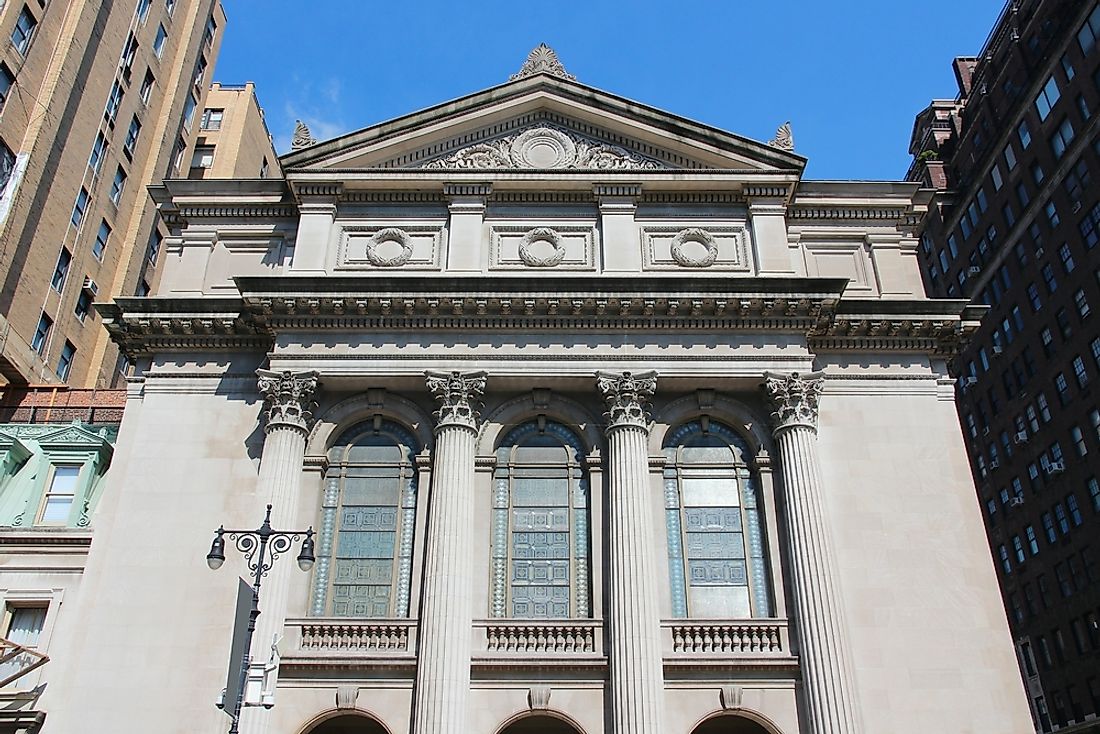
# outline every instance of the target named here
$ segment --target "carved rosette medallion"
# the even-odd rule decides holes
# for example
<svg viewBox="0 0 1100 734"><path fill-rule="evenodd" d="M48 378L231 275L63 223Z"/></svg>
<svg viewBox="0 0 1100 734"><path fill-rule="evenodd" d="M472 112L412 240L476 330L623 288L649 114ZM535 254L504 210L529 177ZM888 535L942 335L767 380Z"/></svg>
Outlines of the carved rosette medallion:
<svg viewBox="0 0 1100 734"><path fill-rule="evenodd" d="M573 140L563 132L549 127L537 127L521 133L511 142L511 157L515 165L523 168L544 169L570 168L577 162L577 147Z"/></svg>
<svg viewBox="0 0 1100 734"><path fill-rule="evenodd" d="M258 390L264 399L266 419L265 431L269 432L278 427L291 427L306 433L313 419L313 410L317 406L313 398L317 388L319 373L315 371L297 372L285 371L281 372L259 369L256 373L258 377Z"/></svg>
<svg viewBox="0 0 1100 734"><path fill-rule="evenodd" d="M700 268L705 268L714 264L719 254L718 246L713 236L705 230L700 228L690 228L682 230L675 235L670 244L670 255L681 267Z"/></svg>
<svg viewBox="0 0 1100 734"><path fill-rule="evenodd" d="M521 261L529 267L547 268L556 266L562 261L566 254L561 235L553 229L548 227L540 227L531 230L526 233L519 244L518 255ZM548 245L551 251L547 253L540 253L540 250L546 251Z"/></svg>
<svg viewBox="0 0 1100 734"><path fill-rule="evenodd" d="M403 229L392 227L380 230L372 236L366 246L366 257L371 264L377 267L398 267L408 262L414 252L409 235ZM395 243L401 250L389 256L385 256L381 249L390 243Z"/></svg>
<svg viewBox="0 0 1100 734"><path fill-rule="evenodd" d="M647 405L655 390L657 376L654 371L640 373L623 372L621 373L597 372L597 386L607 405L607 410L604 415L607 420L607 430L630 426L648 429L649 421L647 413Z"/></svg>
<svg viewBox="0 0 1100 734"><path fill-rule="evenodd" d="M437 428L449 425L457 425L476 430L479 415L477 409L486 386L486 372L438 372L428 371L426 375L426 383L429 390L438 402L440 407L434 414L437 420Z"/></svg>
<svg viewBox="0 0 1100 734"><path fill-rule="evenodd" d="M766 372L763 388L773 408L772 416L775 431L796 426L806 426L816 431L818 419L818 405L824 382L821 373L800 374L796 372L788 374Z"/></svg>

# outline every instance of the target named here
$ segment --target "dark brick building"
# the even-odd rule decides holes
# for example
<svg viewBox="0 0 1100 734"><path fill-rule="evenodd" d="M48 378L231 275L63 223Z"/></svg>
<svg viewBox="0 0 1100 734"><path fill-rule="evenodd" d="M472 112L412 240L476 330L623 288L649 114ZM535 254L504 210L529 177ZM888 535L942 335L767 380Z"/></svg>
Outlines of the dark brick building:
<svg viewBox="0 0 1100 734"><path fill-rule="evenodd" d="M1100 151L1100 8L1095 0L1018 0L1007 3L980 54L953 61L960 92L954 100L936 100L917 116L909 152L915 157L907 178L939 190L922 228L919 254L928 291L933 296L971 299L990 308L975 338L956 363L958 407L991 548L1038 731L1100 732L1100 345Z"/></svg>

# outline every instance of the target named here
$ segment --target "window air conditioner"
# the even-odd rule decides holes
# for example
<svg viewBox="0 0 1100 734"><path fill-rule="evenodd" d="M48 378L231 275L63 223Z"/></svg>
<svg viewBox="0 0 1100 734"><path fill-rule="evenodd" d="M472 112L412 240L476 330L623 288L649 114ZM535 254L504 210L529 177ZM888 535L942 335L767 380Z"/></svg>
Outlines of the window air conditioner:
<svg viewBox="0 0 1100 734"><path fill-rule="evenodd" d="M92 278L85 276L82 286L82 290L86 291L94 297L98 295L98 286Z"/></svg>
<svg viewBox="0 0 1100 734"><path fill-rule="evenodd" d="M1053 461L1046 467L1049 474L1058 474L1064 472L1065 466L1063 461Z"/></svg>
<svg viewBox="0 0 1100 734"><path fill-rule="evenodd" d="M1003 347L1000 345L993 345L992 350L994 354L998 354L998 355L1003 353Z"/></svg>
<svg viewBox="0 0 1100 734"><path fill-rule="evenodd" d="M999 460L993 459L995 460L991 460L990 465L989 465L991 469L994 469L999 468L1000 465Z"/></svg>
<svg viewBox="0 0 1100 734"><path fill-rule="evenodd" d="M970 278L975 276L980 275L981 271L980 267L976 266L970 266L967 270L967 274Z"/></svg>
<svg viewBox="0 0 1100 734"><path fill-rule="evenodd" d="M1022 506L1025 502L1024 497L1020 496L1015 496L1011 498L1010 497L1009 506L1014 507Z"/></svg>
<svg viewBox="0 0 1100 734"><path fill-rule="evenodd" d="M972 386L977 384L978 379L974 376L968 376L963 379L963 386Z"/></svg>
<svg viewBox="0 0 1100 734"><path fill-rule="evenodd" d="M1016 433L1015 432L1014 441L1017 444L1027 443L1028 439L1028 435L1026 431L1020 431Z"/></svg>

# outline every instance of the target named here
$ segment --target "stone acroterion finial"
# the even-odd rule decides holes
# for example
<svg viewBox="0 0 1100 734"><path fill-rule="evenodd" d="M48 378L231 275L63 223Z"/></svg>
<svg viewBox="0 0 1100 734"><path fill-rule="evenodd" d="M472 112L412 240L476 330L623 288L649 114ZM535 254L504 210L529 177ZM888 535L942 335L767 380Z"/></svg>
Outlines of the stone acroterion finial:
<svg viewBox="0 0 1100 734"><path fill-rule="evenodd" d="M778 128L775 136L772 140L768 141L768 145L781 150L790 151L794 150L793 136L790 121L787 121Z"/></svg>
<svg viewBox="0 0 1100 734"><path fill-rule="evenodd" d="M538 74L543 73L574 81L576 77L567 72L554 51L544 43L540 43L537 47L532 50L518 72L509 77L509 81L513 81Z"/></svg>
<svg viewBox="0 0 1100 734"><path fill-rule="evenodd" d="M316 144L317 140L312 135L306 124L300 120L297 120L291 143L291 150L297 150L309 147Z"/></svg>

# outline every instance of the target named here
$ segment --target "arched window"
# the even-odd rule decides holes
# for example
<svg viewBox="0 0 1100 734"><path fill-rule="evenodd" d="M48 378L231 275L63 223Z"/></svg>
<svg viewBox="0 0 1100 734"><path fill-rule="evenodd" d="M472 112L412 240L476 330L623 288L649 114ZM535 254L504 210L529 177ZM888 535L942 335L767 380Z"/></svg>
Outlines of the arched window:
<svg viewBox="0 0 1100 734"><path fill-rule="evenodd" d="M312 614L346 617L405 617L408 613L417 486L415 457L420 448L413 435L390 420L357 425L344 432L329 451L329 465L324 493L312 608Z"/></svg>
<svg viewBox="0 0 1100 734"><path fill-rule="evenodd" d="M666 439L664 453L667 461L664 474L667 539L673 616L678 617L725 618L768 617L771 613L765 547L756 485L747 463L750 453L744 440L729 428L704 418L687 424L671 432Z"/></svg>
<svg viewBox="0 0 1100 734"><path fill-rule="evenodd" d="M584 451L576 435L566 427L554 422L541 420L514 428L500 444L494 481L492 527L491 610L492 617L531 618L565 618L590 616L588 485L583 467Z"/></svg>

